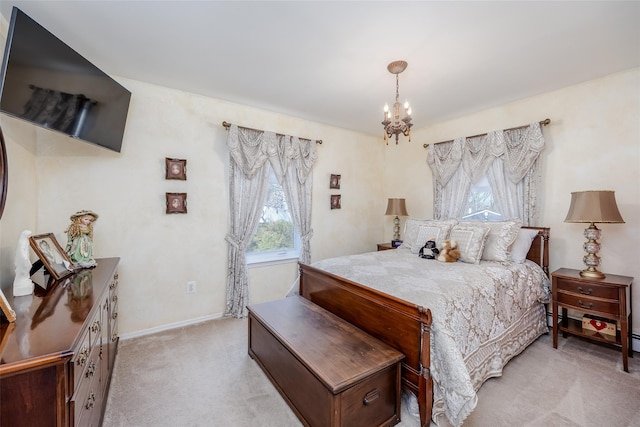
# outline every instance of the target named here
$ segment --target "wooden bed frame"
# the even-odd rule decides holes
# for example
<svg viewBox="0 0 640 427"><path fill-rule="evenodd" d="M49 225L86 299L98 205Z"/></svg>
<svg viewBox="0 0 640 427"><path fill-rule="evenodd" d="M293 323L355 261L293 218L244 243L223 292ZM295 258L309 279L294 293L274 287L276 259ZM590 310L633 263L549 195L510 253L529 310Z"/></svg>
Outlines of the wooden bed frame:
<svg viewBox="0 0 640 427"><path fill-rule="evenodd" d="M300 263L300 294L305 298L322 307L400 351L404 354L405 358L402 364L402 385L417 396L419 407L421 426L427 427L430 422L433 403L433 382L430 371L430 332L432 321L431 311L427 308L419 306L308 265ZM550 229L545 227L522 227L539 231L526 258L540 265L549 276L549 257L548 250Z"/></svg>

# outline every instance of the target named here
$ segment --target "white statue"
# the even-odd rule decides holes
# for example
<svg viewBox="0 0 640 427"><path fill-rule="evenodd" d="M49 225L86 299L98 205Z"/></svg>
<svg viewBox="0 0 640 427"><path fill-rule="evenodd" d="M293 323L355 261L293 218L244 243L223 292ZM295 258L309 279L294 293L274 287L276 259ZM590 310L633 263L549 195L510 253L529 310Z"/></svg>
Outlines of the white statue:
<svg viewBox="0 0 640 427"><path fill-rule="evenodd" d="M14 297L29 295L33 293L34 289L34 284L30 278L30 271L32 264L29 257L29 237L32 233L28 230L24 230L19 238L15 256L15 276L13 284L13 293Z"/></svg>

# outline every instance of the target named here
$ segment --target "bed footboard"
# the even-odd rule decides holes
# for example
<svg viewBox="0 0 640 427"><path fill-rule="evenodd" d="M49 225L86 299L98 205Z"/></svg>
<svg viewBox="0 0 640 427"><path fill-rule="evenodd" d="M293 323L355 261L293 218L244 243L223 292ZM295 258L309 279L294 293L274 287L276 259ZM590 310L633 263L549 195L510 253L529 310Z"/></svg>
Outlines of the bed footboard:
<svg viewBox="0 0 640 427"><path fill-rule="evenodd" d="M405 358L402 364L402 385L417 395L420 411L421 426L429 426L433 402L433 382L430 371L430 332L432 319L430 310L383 293L305 264L300 263L300 295L322 307L403 353Z"/></svg>

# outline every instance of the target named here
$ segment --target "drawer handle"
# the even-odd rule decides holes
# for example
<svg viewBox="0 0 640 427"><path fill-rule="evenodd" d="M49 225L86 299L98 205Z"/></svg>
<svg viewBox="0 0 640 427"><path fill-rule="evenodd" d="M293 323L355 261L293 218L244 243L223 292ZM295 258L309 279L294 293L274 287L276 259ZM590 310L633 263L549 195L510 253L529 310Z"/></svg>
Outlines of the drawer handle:
<svg viewBox="0 0 640 427"><path fill-rule="evenodd" d="M380 392L376 389L374 389L366 394L364 397L363 402L364 405L369 405L373 403L374 401L380 397Z"/></svg>
<svg viewBox="0 0 640 427"><path fill-rule="evenodd" d="M100 322L97 320L92 324L91 328L91 332L96 333L101 330L100 326Z"/></svg>
<svg viewBox="0 0 640 427"><path fill-rule="evenodd" d="M87 399L87 401L85 405L85 408L88 410L92 408L94 406L96 398L95 399L95 395L92 391Z"/></svg>
<svg viewBox="0 0 640 427"><path fill-rule="evenodd" d="M95 372L96 367L96 363L93 361L91 361L87 369L86 376L88 378L93 376Z"/></svg>
<svg viewBox="0 0 640 427"><path fill-rule="evenodd" d="M111 338L112 343L113 342L116 342L118 337L117 338L117 334L114 333Z"/></svg>
<svg viewBox="0 0 640 427"><path fill-rule="evenodd" d="M578 304L581 308L590 309L593 307L593 303L591 302L590 302L586 305L584 304L582 300L578 300Z"/></svg>
<svg viewBox="0 0 640 427"><path fill-rule="evenodd" d="M113 320L117 319L118 315L118 312L114 312L112 315L112 318Z"/></svg>
<svg viewBox="0 0 640 427"><path fill-rule="evenodd" d="M112 301L115 302L117 302L118 298L117 295L113 295L112 297Z"/></svg>
<svg viewBox="0 0 640 427"><path fill-rule="evenodd" d="M577 288L580 293L586 295L591 295L593 291L592 290L591 288L585 291L580 285L578 288Z"/></svg>
<svg viewBox="0 0 640 427"><path fill-rule="evenodd" d="M84 366L88 358L89 353L89 349L85 347L83 347L80 352L77 360L77 364L80 366Z"/></svg>

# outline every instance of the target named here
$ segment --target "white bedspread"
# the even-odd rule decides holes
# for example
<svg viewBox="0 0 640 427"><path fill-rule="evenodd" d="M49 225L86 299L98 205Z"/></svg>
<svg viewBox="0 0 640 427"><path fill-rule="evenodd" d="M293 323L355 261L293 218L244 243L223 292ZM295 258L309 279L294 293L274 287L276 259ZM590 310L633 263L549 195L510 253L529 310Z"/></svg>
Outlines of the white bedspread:
<svg viewBox="0 0 640 427"><path fill-rule="evenodd" d="M397 249L316 261L313 266L402 299L430 309L433 316L431 348L431 373L434 380L434 406L432 418L436 423L443 413L452 425L459 426L477 405L476 391L487 378L500 375L504 364L547 330L544 303L550 301L550 283L541 268L531 261L506 266L499 263L482 261L479 266L460 262L446 263L420 258L406 249Z"/></svg>

